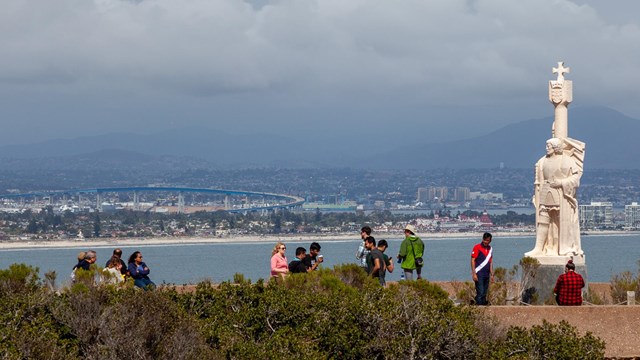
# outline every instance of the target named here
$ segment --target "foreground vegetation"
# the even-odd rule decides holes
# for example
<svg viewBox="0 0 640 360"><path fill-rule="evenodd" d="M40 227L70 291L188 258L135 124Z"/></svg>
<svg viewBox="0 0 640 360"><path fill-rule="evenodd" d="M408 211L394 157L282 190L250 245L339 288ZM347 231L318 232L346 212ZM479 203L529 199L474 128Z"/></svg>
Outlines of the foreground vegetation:
<svg viewBox="0 0 640 360"><path fill-rule="evenodd" d="M238 275L233 283L224 283L217 286L204 282L197 285L195 291L182 293L173 288L144 292L127 285L120 287L109 285L96 286L82 282L55 292L53 273L40 280L37 268L15 264L0 274L0 359L116 359L125 358L148 359L303 359L314 358L337 359L466 359L483 358L518 359L601 359L604 355L604 343L589 333L580 337L568 323L553 325L548 323L528 329L520 328L501 329L476 308L454 305L440 287L425 281L405 282L383 289L355 265L346 265L309 274L292 275L284 281L259 282L251 284Z"/></svg>

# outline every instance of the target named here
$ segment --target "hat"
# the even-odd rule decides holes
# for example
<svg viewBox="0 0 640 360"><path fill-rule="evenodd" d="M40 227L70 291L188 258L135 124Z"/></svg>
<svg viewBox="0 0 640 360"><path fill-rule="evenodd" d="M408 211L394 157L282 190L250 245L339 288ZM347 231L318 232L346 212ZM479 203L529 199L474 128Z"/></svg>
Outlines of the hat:
<svg viewBox="0 0 640 360"><path fill-rule="evenodd" d="M412 225L408 224L407 224L404 229L404 230L409 231L413 234L415 235L416 232L414 227Z"/></svg>

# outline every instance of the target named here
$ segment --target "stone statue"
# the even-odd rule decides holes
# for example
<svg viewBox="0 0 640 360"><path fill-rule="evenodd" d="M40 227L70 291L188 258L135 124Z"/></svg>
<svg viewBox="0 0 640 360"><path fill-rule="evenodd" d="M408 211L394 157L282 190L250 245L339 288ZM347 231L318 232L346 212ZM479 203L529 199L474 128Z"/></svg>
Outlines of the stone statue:
<svg viewBox="0 0 640 360"><path fill-rule="evenodd" d="M565 78L565 74L570 73L570 68L564 66L564 62L558 62L556 67L552 67L552 73L557 74L557 79L549 81L549 99L554 107L554 119L551 129L551 137L546 143L546 154L535 165L535 173L533 202L536 213L536 236L534 248L523 255L535 258L540 265L534 274L529 274L529 288L525 291L528 301L535 301L541 304L552 296L552 290L558 276L564 269L566 262L571 260L586 282L586 256L581 248L579 213L577 193L583 171L585 144L569 137L568 107L572 100L572 81ZM535 293L538 300L534 300L529 296Z"/></svg>
<svg viewBox="0 0 640 360"><path fill-rule="evenodd" d="M536 241L534 249L524 255L533 257L548 256L567 256L582 255L579 224L578 206L576 194L583 171L583 165L585 144L577 140L566 138L550 138L546 144L546 154L535 164L535 175L533 203L536 209Z"/></svg>

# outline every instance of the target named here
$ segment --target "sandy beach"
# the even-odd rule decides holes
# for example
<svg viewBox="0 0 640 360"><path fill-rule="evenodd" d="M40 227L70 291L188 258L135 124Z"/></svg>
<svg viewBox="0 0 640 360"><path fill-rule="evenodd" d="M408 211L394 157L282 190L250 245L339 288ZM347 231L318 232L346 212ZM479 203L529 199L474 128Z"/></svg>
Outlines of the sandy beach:
<svg viewBox="0 0 640 360"><path fill-rule="evenodd" d="M196 244L219 243L244 243L261 242L274 243L279 241L284 242L310 242L315 241L319 242L360 240L359 234L349 233L332 233L328 234L294 234L272 235L235 235L220 237L160 237L138 238L93 238L81 240L72 239L58 240L36 240L4 241L0 242L0 249L58 248L116 247L121 246L156 245ZM423 240L436 240L481 238L482 233L428 233L419 235ZM493 232L494 238L501 237L515 237L531 236L535 234L528 232ZM375 233L376 239L401 239L404 235L397 233Z"/></svg>
<svg viewBox="0 0 640 360"><path fill-rule="evenodd" d="M219 237L160 237L138 238L93 238L81 240L70 239L60 240L40 240L0 241L0 249L6 250L13 249L48 248L76 248L154 245L202 244L215 243L248 243L261 242L274 243L280 241L285 243L290 242L306 242L355 241L359 240L359 234L349 233L330 233L326 234L294 234L272 235L234 235ZM467 233L430 233L418 234L424 240L450 240L476 238L481 239L482 232L471 232ZM498 232L492 232L494 240L503 237L533 237L536 233L530 232ZM611 235L621 236L639 236L640 232L620 231L597 231L582 236L594 235L603 236ZM375 232L376 239L401 239L403 234L391 233Z"/></svg>

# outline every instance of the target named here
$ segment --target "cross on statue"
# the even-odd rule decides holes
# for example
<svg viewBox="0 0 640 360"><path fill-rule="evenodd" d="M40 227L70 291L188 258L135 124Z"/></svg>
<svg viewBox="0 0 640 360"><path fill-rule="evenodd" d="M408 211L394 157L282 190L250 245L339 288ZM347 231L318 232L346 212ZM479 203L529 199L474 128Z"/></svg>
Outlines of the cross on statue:
<svg viewBox="0 0 640 360"><path fill-rule="evenodd" d="M557 81L559 82L563 82L564 80L564 73L569 73L570 71L570 67L564 67L564 63L562 62L558 62L558 67L553 67L552 69L552 73L556 73L557 75Z"/></svg>

